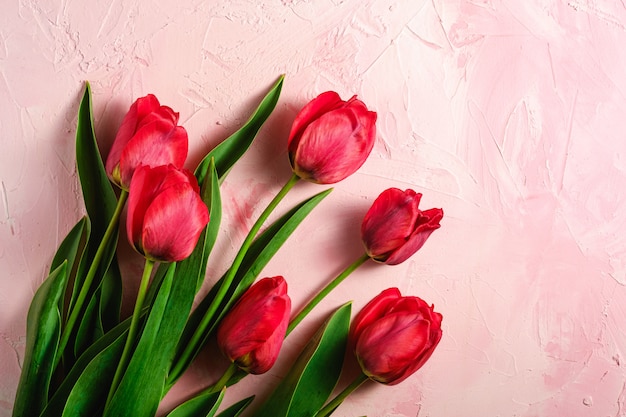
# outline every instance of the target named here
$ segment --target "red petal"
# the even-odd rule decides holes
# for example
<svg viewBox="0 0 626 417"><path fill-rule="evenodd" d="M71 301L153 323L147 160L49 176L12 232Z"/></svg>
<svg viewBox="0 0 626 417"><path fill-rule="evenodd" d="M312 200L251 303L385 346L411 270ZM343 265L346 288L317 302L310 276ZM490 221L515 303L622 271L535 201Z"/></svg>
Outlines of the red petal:
<svg viewBox="0 0 626 417"><path fill-rule="evenodd" d="M146 166L140 166L133 176L129 189L129 194L127 206L127 218L126 223L128 239L139 252L143 253L141 238L145 213L160 189L169 171L168 167L163 166L152 169Z"/></svg>
<svg viewBox="0 0 626 417"><path fill-rule="evenodd" d="M415 365L422 364L421 356L431 348L430 335L430 323L426 320L407 314L397 313L387 315L374 323L363 332L357 343L356 354L366 374L376 380L391 385L397 384L405 379L418 369Z"/></svg>
<svg viewBox="0 0 626 417"><path fill-rule="evenodd" d="M367 131L353 110L342 108L325 114L310 124L302 134L292 159L296 173L303 174L303 178L319 183L328 184L340 181L353 173L362 166L372 149L374 142L369 121Z"/></svg>
<svg viewBox="0 0 626 417"><path fill-rule="evenodd" d="M390 306L402 297L398 288L393 288L389 288L383 291L369 302L353 319L350 334L350 338L355 344L364 329L384 315Z"/></svg>
<svg viewBox="0 0 626 417"><path fill-rule="evenodd" d="M288 140L288 147L290 152L294 152L298 145L299 139L303 132L309 124L328 112L344 105L344 102L336 92L329 91L321 94L304 106L297 115L292 125L292 128ZM295 142L293 138L297 138Z"/></svg>
<svg viewBox="0 0 626 417"><path fill-rule="evenodd" d="M375 259L385 261L391 252L404 245L411 235L416 220L419 214L418 204L422 195L411 190L402 191L396 188L390 188L380 194L366 214L363 221L361 229L362 238L368 254Z"/></svg>
<svg viewBox="0 0 626 417"><path fill-rule="evenodd" d="M165 106L161 106L150 113L146 115L138 121L135 131L137 131L143 127L147 125L156 121L161 121L170 124L174 126L178 123L179 113L174 112L170 107Z"/></svg>
<svg viewBox="0 0 626 417"><path fill-rule="evenodd" d="M158 99L154 95L150 94L138 99L133 103L125 116L117 133L111 149L107 158L106 165L106 173L111 176L114 169L119 163L123 150L134 134L137 128L138 123L146 116L160 107Z"/></svg>
<svg viewBox="0 0 626 417"><path fill-rule="evenodd" d="M276 360L285 335L290 313L291 301L286 293L287 285L283 277L278 277L262 279L247 290L229 313L222 321L217 336L218 344L227 357L236 362L247 371L256 374L266 372Z"/></svg>
<svg viewBox="0 0 626 417"><path fill-rule="evenodd" d="M417 220L418 225L417 226L408 240L394 252L389 256L385 263L389 265L395 265L403 262L419 250L424 244L432 232L433 232L440 227L439 223L443 216L443 210L439 209L429 209L429 210L422 212Z"/></svg>
<svg viewBox="0 0 626 417"><path fill-rule="evenodd" d="M140 198L141 192L145 183L145 173L143 167L138 167L129 187L129 195L127 205L127 215L126 222L127 236L130 243L138 250L141 242L141 232L143 215L142 214L147 207L147 201Z"/></svg>
<svg viewBox="0 0 626 417"><path fill-rule="evenodd" d="M120 161L121 185L124 187L128 185L137 166L142 165L155 166L171 164L181 169L187 157L188 145L187 133L183 127L179 126L175 126L170 123L160 120L154 122L139 129L123 150Z"/></svg>
<svg viewBox="0 0 626 417"><path fill-rule="evenodd" d="M192 186L186 181L163 189L152 201L145 213L142 238L142 244L145 255L156 260L171 262L182 260L189 256L197 243L199 236L209 220L208 209Z"/></svg>

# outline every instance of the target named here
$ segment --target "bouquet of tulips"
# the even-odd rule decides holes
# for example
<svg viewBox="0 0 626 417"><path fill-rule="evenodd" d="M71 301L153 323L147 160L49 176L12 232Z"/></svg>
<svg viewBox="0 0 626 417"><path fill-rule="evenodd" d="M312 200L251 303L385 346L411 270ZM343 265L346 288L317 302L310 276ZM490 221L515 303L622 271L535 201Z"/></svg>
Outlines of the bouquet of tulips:
<svg viewBox="0 0 626 417"><path fill-rule="evenodd" d="M364 162L374 146L376 114L355 96L345 102L334 92L323 93L303 107L295 119L286 143L293 174L258 218L223 276L217 280L205 297L195 300L204 282L209 256L219 234L221 218L220 185L233 166L244 154L278 101L283 81L282 75L244 126L208 153L192 173L185 168L188 140L186 130L178 124L178 114L150 94L135 101L124 118L104 164L94 134L90 87L88 83L79 109L76 133L76 158L86 213L69 232L52 259L50 273L34 296L28 314L26 352L13 412L15 417L88 416L154 416L161 401L212 337L231 364L221 378L169 412L167 416L238 416L247 408L251 415L276 417L329 416L353 390L369 379L387 385L398 384L419 369L432 354L441 337L441 315L419 297L401 295L397 288L390 288L375 297L351 320L350 302L336 309L316 332L273 393L258 405L251 396L228 406L221 405L225 390L247 375L267 372L277 360L284 339L325 296L368 259L390 266L405 261L422 246L444 216L441 209L419 210L420 193L392 188L381 193L364 217L361 231L365 252L294 315L285 278L280 276L258 279L260 272L309 213L332 191L328 188L294 206L270 225L266 220L288 192L301 180L322 184L334 184L355 172ZM132 247L146 259L132 315L121 318L122 280L116 254L120 219L126 207L126 234ZM337 385L347 347L355 353L363 373L342 390Z"/></svg>

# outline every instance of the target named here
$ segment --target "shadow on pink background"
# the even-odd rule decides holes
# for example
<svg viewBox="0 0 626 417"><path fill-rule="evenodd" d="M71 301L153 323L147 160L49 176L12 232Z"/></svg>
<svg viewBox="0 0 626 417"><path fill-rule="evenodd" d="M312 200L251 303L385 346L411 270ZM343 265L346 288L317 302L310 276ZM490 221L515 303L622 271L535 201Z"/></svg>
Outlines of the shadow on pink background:
<svg viewBox="0 0 626 417"><path fill-rule="evenodd" d="M27 309L35 290L44 278L56 246L83 212L75 166L74 141L77 107L85 79L92 83L97 136L106 153L126 109L135 98L151 92L179 112L190 137L190 165L244 123L260 97L282 72L287 76L279 104L253 147L224 183L224 228L217 248L225 260L209 265L207 284L220 276L251 223L290 174L285 146L290 124L299 107L321 92L333 89L346 98L355 93L378 113L378 139L371 157L355 175L340 183L268 266L262 276L284 275L288 279L295 309L360 253L359 221L378 193L391 186L423 192L423 207L443 207L447 215L421 252L399 267L366 266L340 286L288 340L276 367L266 375L248 378L227 393L226 405L253 393L265 396L283 375L309 335L329 311L351 299L354 312L390 285L431 302L444 316L442 342L425 368L394 388L371 384L347 399L336 416L626 416L625 330L626 304L626 122L626 6L620 0L492 1L273 1L181 1L166 5L156 1L42 2L24 0L0 5L0 128L4 147L0 160L0 416L10 416L22 362ZM202 356L161 409L211 383L225 363L208 353ZM122 256L130 299L137 286L142 262L129 252ZM321 189L313 185L299 184L288 204Z"/></svg>

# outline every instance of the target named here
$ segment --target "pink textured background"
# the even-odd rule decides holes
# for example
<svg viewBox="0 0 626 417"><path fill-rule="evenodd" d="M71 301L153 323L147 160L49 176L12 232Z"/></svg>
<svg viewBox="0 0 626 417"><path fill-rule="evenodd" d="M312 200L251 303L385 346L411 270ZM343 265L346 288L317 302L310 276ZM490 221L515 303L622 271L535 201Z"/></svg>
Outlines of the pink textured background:
<svg viewBox="0 0 626 417"><path fill-rule="evenodd" d="M220 275L248 228L290 173L284 145L294 113L316 94L333 88L346 98L356 93L379 115L377 144L369 160L357 174L337 185L334 192L303 225L262 274L287 276L295 308L361 253L359 230L360 219L379 192L388 187L411 188L424 193L423 207L443 207L446 213L442 226L416 256L397 267L367 265L348 279L287 342L278 365L266 375L247 379L227 394L226 405L252 392L264 396L279 379L312 330L329 311L348 300L354 300L354 312L385 287L398 286L404 294L420 295L444 314L444 338L427 366L396 388L370 384L345 402L337 416L626 416L626 141L626 7L623 0L431 1L366 0L198 1L114 0L107 2L3 0L0 10L0 370L0 416L10 416L22 362L27 308L34 292L43 279L56 246L83 212L75 168L74 141L76 114L84 79L92 83L97 134L103 150L107 151L124 112L134 99L151 92L178 111L190 135L190 168L207 151L238 128L280 73L287 74L281 100L255 145L223 185L225 224L218 248L226 260L210 265L208 282ZM207 353L167 399L173 402L213 380ZM134 292L142 262L131 254L123 257L129 292ZM301 183L287 201L292 203L322 188Z"/></svg>

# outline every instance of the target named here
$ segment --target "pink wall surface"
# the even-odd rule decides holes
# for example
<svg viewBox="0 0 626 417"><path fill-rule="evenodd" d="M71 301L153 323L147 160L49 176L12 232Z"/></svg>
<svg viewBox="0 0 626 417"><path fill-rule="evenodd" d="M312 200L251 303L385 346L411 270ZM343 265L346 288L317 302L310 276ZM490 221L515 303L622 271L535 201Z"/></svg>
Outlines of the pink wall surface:
<svg viewBox="0 0 626 417"><path fill-rule="evenodd" d="M279 74L287 74L279 104L251 150L223 184L224 215L222 235L217 247L225 260L209 265L207 285L220 275L258 214L291 173L284 144L294 115L303 104L325 90L336 90L346 99L354 93L378 113L378 136L372 156L356 174L341 183L264 270L262 276L285 275L295 309L362 252L359 236L360 220L376 196L387 187L410 188L423 193L422 207L442 207L446 213L441 228L413 258L397 267L366 265L338 288L287 341L278 363L267 375L248 378L228 392L225 405L253 393L263 396L277 383L315 326L334 308L352 299L354 312L387 286L425 299L444 315L442 341L429 362L416 374L394 388L370 383L348 399L335 416L519 416L626 416L626 50L626 4L621 0L488 1L308 0L121 1L5 0L0 7L0 254L0 416L10 416L24 351L27 308L61 240L83 212L75 165L74 137L78 104L86 79L92 83L97 139L107 153L125 111L135 98L151 92L179 112L190 137L190 166L241 125ZM206 353L168 397L162 409L213 381L224 361ZM132 252L123 250L124 273L130 299L138 284L142 263ZM299 184L287 205L322 189L317 185Z"/></svg>

